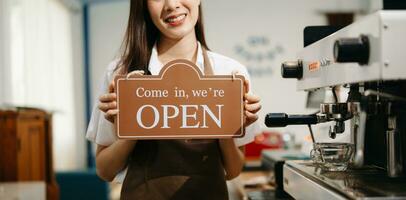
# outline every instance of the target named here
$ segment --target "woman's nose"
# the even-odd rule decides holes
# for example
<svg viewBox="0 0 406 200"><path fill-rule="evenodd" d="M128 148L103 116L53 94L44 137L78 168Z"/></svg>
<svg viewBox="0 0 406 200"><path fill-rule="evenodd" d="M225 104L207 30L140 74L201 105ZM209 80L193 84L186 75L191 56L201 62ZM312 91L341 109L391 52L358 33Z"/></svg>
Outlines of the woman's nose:
<svg viewBox="0 0 406 200"><path fill-rule="evenodd" d="M165 10L168 11L173 11L179 8L180 8L180 1L178 0L166 0L165 3Z"/></svg>

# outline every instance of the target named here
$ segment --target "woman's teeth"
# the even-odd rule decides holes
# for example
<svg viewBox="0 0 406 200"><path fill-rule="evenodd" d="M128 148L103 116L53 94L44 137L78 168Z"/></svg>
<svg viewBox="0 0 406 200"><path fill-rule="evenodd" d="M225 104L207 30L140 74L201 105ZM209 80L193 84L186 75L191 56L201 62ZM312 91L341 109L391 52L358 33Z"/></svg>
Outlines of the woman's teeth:
<svg viewBox="0 0 406 200"><path fill-rule="evenodd" d="M174 18L171 18L167 19L167 22L172 23L177 22L183 20L186 16L186 14L181 14L183 15L180 15Z"/></svg>

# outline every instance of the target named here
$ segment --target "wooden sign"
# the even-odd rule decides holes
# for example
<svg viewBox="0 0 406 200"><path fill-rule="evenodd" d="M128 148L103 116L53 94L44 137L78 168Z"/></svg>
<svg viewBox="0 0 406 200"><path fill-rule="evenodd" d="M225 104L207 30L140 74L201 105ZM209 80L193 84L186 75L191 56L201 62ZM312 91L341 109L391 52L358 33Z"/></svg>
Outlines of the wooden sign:
<svg viewBox="0 0 406 200"><path fill-rule="evenodd" d="M165 65L161 70L159 75L139 76L130 78L120 77L116 79L117 102L119 111L117 118L117 134L120 139L177 139L220 138L243 137L245 132L243 124L244 118L243 112L244 78L242 75L236 75L234 78L230 75L204 75L194 63L186 60L174 60Z"/></svg>

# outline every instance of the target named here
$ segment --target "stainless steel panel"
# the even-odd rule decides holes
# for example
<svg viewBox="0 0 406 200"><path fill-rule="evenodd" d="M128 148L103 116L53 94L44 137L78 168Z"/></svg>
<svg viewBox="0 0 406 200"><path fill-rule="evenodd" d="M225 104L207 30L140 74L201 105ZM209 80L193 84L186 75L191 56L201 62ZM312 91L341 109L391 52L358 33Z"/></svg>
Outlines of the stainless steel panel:
<svg viewBox="0 0 406 200"><path fill-rule="evenodd" d="M288 165L284 165L283 173L284 185L284 190L296 199L303 199L324 200L328 199L330 200L334 200L347 199L332 191L313 181L302 174L298 171Z"/></svg>
<svg viewBox="0 0 406 200"><path fill-rule="evenodd" d="M329 172L323 171L312 163L311 161L287 161L284 166L284 189L295 198L300 199L406 199L406 179L402 178L389 178L385 170L372 166L366 166L362 169L356 168L349 169L344 172Z"/></svg>
<svg viewBox="0 0 406 200"><path fill-rule="evenodd" d="M327 37L305 48L298 54L298 58L302 60L303 64L303 78L297 81L297 90L310 90L325 87L350 83L356 83L381 80L391 80L406 79L406 70L404 70L404 54L401 53L406 45L406 39L402 36L406 35L406 26L402 25L406 23L406 11L380 11L367 16ZM335 41L341 38L358 37L364 35L368 36L370 45L370 57L368 65L360 65L357 63L336 63L334 60L333 49Z"/></svg>

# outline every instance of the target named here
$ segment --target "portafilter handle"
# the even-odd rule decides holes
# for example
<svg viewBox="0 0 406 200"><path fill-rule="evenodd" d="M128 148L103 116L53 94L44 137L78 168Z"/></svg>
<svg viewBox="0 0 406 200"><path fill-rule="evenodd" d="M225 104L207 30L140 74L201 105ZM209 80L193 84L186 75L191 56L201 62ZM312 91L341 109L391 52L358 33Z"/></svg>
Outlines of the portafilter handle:
<svg viewBox="0 0 406 200"><path fill-rule="evenodd" d="M318 123L318 119L316 114L306 115L289 115L285 113L270 113L266 115L265 120L265 125L268 127L284 127L288 125L301 125L316 124Z"/></svg>

